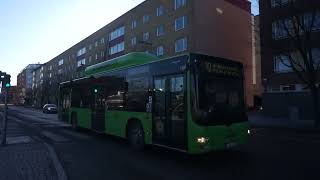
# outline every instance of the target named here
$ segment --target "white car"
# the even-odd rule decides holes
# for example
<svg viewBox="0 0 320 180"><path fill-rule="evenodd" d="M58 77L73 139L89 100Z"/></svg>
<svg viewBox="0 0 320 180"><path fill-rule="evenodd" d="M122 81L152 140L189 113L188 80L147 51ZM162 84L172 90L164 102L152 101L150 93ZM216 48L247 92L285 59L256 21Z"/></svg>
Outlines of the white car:
<svg viewBox="0 0 320 180"><path fill-rule="evenodd" d="M53 104L47 104L43 106L43 113L57 113L57 106Z"/></svg>

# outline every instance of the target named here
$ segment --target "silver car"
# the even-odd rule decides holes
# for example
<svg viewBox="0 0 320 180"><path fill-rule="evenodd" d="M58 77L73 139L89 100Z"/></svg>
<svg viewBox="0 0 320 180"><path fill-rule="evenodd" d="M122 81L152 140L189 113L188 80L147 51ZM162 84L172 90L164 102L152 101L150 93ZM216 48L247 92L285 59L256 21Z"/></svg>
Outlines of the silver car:
<svg viewBox="0 0 320 180"><path fill-rule="evenodd" d="M57 113L57 106L53 104L45 104L43 107L43 113Z"/></svg>

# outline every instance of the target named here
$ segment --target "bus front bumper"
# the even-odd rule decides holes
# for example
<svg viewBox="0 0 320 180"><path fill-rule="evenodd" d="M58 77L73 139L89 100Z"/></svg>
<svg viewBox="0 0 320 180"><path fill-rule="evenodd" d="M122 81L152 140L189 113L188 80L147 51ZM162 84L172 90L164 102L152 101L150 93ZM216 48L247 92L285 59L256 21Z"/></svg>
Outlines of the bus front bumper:
<svg viewBox="0 0 320 180"><path fill-rule="evenodd" d="M230 126L214 126L202 127L202 130L197 132L198 133L193 134L193 136L189 137L189 147L188 149L189 153L194 154L198 154L221 150L231 149L247 142L248 137L250 133L249 126L247 122L242 122L244 123L236 123Z"/></svg>

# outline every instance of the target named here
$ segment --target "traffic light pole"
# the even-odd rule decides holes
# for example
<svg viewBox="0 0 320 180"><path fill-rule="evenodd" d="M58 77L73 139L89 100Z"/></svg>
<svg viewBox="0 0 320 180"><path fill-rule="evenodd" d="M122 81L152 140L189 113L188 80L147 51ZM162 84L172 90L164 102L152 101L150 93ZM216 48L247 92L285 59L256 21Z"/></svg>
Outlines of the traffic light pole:
<svg viewBox="0 0 320 180"><path fill-rule="evenodd" d="M7 126L7 109L8 107L7 102L8 90L7 88L3 88L5 89L5 103L4 110L3 123L2 121L3 125L3 127L2 125L3 129L1 135L2 135L1 137L1 141L0 145L3 146L7 145L6 144L6 140Z"/></svg>
<svg viewBox="0 0 320 180"><path fill-rule="evenodd" d="M10 85L10 81L11 76L5 73L0 71L0 80L2 85L2 89L0 90L4 90L5 95L5 99L4 112L2 120L3 120L2 123L3 123L2 128L3 128L1 133L0 146L4 146L6 145L6 141L7 125L8 118L7 112L8 106L7 102Z"/></svg>

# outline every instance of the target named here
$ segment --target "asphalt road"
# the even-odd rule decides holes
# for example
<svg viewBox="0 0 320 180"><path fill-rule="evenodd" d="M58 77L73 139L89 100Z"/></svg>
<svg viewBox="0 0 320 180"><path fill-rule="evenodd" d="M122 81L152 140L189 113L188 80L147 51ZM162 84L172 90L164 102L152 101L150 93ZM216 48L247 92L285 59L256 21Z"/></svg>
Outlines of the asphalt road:
<svg viewBox="0 0 320 180"><path fill-rule="evenodd" d="M276 129L267 129L261 128L252 130L252 134L247 144L228 151L213 152L209 154L193 156L165 149L149 146L142 152L138 152L131 149L128 145L125 140L105 135L98 134L85 130L73 131L69 125L58 120L56 115L52 114L43 114L40 110L29 109L21 107L10 107L9 116L14 120L24 125L27 130L33 133L35 137L39 138L52 145L55 149L69 179L73 180L134 179L150 179L154 180L159 179L228 179L232 180L237 179L245 179L269 180L279 179L283 180L308 179L319 179L320 155L320 134L297 134Z"/></svg>

